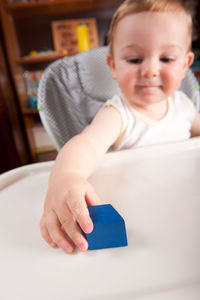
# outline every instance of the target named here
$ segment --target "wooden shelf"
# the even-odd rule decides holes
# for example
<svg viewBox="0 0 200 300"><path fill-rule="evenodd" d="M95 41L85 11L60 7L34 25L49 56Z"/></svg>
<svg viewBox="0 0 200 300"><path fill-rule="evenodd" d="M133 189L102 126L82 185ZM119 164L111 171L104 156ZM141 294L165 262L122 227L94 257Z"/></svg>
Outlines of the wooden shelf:
<svg viewBox="0 0 200 300"><path fill-rule="evenodd" d="M45 147L40 147L36 148L36 154L42 154L50 152L52 152L56 151L56 148L53 146L43 146Z"/></svg>
<svg viewBox="0 0 200 300"><path fill-rule="evenodd" d="M6 3L5 6L7 13L11 14L12 16L22 18L26 17L50 15L63 14L67 14L83 12L95 10L105 9L109 9L115 8L123 2L123 0L52 0L48 1L35 2L19 3L21 2L15 3Z"/></svg>
<svg viewBox="0 0 200 300"><path fill-rule="evenodd" d="M40 63L44 62L53 61L57 59L67 56L61 53L55 52L50 53L52 54L40 54L32 56L27 56L20 58L16 59L16 62L19 64L25 65L26 64L31 64Z"/></svg>
<svg viewBox="0 0 200 300"><path fill-rule="evenodd" d="M33 116L36 115L34 116L38 115L38 110L37 109L33 109L26 107L28 108L23 108L22 113L24 115L31 116L31 115Z"/></svg>

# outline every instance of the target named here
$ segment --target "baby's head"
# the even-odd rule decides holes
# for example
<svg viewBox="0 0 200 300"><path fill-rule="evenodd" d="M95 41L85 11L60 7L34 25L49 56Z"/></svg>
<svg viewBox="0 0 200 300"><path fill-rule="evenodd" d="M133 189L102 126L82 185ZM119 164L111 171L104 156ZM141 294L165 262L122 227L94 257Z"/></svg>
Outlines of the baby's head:
<svg viewBox="0 0 200 300"><path fill-rule="evenodd" d="M186 14L185 15L187 16L188 36L188 48L190 51L191 47L192 35L192 18L189 9L184 0L125 0L117 10L113 16L108 35L109 50L112 55L113 51L113 46L115 35L116 28L118 24L121 19L128 15L144 12L171 12L176 14L181 12Z"/></svg>
<svg viewBox="0 0 200 300"><path fill-rule="evenodd" d="M107 62L111 70L113 78L117 80L120 88L129 101L134 104L137 102L156 103L165 99L176 91L185 75L187 68L193 63L193 53L191 52L192 20L189 12L183 1L179 0L125 0L114 15L111 25L109 35L109 53L107 57Z"/></svg>

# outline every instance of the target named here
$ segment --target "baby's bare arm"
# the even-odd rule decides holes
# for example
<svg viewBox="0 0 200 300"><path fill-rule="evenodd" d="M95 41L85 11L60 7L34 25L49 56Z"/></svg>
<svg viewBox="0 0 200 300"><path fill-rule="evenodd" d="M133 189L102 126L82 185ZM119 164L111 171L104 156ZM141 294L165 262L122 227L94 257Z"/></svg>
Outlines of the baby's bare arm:
<svg viewBox="0 0 200 300"><path fill-rule="evenodd" d="M199 136L200 136L200 113L198 112L197 111L194 119L194 120L192 124L191 133L192 137Z"/></svg>
<svg viewBox="0 0 200 300"><path fill-rule="evenodd" d="M87 233L92 232L93 225L88 212L87 205L92 205L99 204L100 202L94 190L87 180L97 165L100 160L119 135L121 127L121 117L118 111L112 107L106 107L99 112L91 123L81 134L74 137L64 146L58 155L53 168L49 181L48 191L45 201L43 215L41 219L41 233L46 242L53 246L60 247L69 253L73 250L75 244L79 249L83 251L87 250L87 242L81 232L80 228Z"/></svg>

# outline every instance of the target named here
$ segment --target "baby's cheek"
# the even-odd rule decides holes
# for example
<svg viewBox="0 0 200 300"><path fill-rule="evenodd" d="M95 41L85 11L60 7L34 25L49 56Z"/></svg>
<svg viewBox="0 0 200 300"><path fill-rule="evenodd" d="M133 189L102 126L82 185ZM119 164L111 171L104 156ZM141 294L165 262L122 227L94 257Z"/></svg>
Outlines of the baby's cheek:
<svg viewBox="0 0 200 300"><path fill-rule="evenodd" d="M118 81L118 84L121 90L124 90L122 91L129 89L130 81L129 77L127 76L122 76L124 77L120 77Z"/></svg>
<svg viewBox="0 0 200 300"><path fill-rule="evenodd" d="M140 70L139 72L136 68L132 68L131 70L130 68L128 73L127 71L126 78L127 80L131 82L132 82L132 84L138 81L139 81L141 76L140 75Z"/></svg>
<svg viewBox="0 0 200 300"><path fill-rule="evenodd" d="M181 70L174 70L174 71L168 74L167 79L167 86L168 92L169 94L173 94L179 87L181 83L182 79L182 72L179 71Z"/></svg>

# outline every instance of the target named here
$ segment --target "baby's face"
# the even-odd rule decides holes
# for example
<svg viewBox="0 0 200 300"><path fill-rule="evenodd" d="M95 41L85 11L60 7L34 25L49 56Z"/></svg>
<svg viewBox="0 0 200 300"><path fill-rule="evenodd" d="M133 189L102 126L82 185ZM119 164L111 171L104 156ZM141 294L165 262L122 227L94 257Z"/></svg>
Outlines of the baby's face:
<svg viewBox="0 0 200 300"><path fill-rule="evenodd" d="M108 56L108 63L111 68L113 77L117 80L122 91L131 104L144 107L151 104L164 100L178 89L180 83L183 78L188 67L193 62L193 55L189 50L189 41L188 22L186 14L183 12L171 13L173 12L143 12L141 13L129 15L120 20L116 28L113 47L113 56Z"/></svg>

